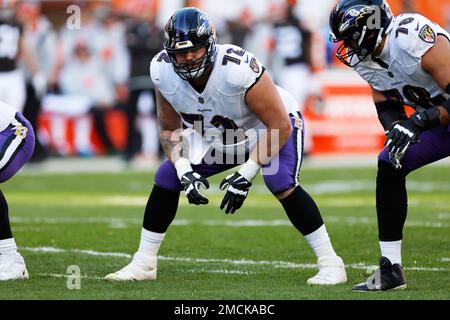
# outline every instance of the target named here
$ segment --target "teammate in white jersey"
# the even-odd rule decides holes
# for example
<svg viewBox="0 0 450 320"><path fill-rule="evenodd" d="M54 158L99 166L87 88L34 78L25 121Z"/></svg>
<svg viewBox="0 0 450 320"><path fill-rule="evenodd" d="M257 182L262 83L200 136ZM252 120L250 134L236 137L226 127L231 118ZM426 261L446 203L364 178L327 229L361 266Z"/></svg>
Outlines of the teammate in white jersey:
<svg viewBox="0 0 450 320"><path fill-rule="evenodd" d="M347 65L354 68L371 87L379 119L385 130L387 136L384 150L379 155L376 191L376 201L381 258L379 263L380 267L366 282L355 286L354 291L374 291L394 289L406 289L406 284L402 267L401 253L402 233L407 214L407 202L406 175L420 167L450 156L450 34L438 25L418 14L404 14L394 17L387 2L383 0L340 0L330 15L331 41L342 43L337 52L338 58ZM415 111L408 119L403 105L414 107Z"/></svg>
<svg viewBox="0 0 450 320"><path fill-rule="evenodd" d="M265 69L252 54L235 45L217 45L214 26L205 14L196 8L189 7L176 11L165 27L164 49L151 61L151 76L156 88L157 111L161 143L169 160L162 163L155 176L155 182L146 207L139 249L130 264L117 272L105 277L110 280L156 280L157 254L167 229L175 217L178 205L180 191L184 190L189 203L200 205L207 204L209 200L200 193L200 187L208 188L209 184L206 178L242 164L239 170L222 181L220 188L226 192L220 207L227 213L233 213L241 207L250 189L253 180L260 170L269 189L281 203L294 226L303 234L317 256L319 272L307 281L308 284L332 285L346 282L346 273L342 259L335 253L319 211L314 201L299 185L298 178L302 156L303 123L297 102L284 90L275 86ZM257 153L257 149L270 151Z"/></svg>
<svg viewBox="0 0 450 320"><path fill-rule="evenodd" d="M7 181L17 173L20 169L30 158L34 150L35 140L33 129L30 123L16 109L9 105L0 101L0 183ZM17 247L11 231L9 219L9 211L7 202L1 190L0 191L0 281L20 279L28 279L28 272L23 258L17 251Z"/></svg>

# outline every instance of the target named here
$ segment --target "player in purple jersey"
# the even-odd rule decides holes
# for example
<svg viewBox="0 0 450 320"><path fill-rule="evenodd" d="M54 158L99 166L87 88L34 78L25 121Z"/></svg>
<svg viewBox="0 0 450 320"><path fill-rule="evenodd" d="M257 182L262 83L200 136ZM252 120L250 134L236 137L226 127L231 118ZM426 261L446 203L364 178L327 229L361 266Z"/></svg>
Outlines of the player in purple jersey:
<svg viewBox="0 0 450 320"><path fill-rule="evenodd" d="M354 286L353 291L375 291L406 288L401 259L401 246L403 235L403 228L407 214L407 201L406 176L411 172L426 165L450 156L450 34L438 25L418 14L403 14L397 17L393 16L386 0L340 0L330 15L331 41L342 43L337 52L338 58L345 64L354 68L371 87L379 119L387 135L385 147L378 157L378 170L376 182L376 204L381 255L379 267L367 281ZM405 113L404 105L409 105L416 110L408 119Z"/></svg>
<svg viewBox="0 0 450 320"><path fill-rule="evenodd" d="M35 138L32 126L20 113L10 106L0 101L0 183L5 182L15 175L30 158L33 152L35 143ZM0 189L0 281L20 279L28 279L28 274L23 257L17 252L17 248L12 233L9 220L8 205L6 199Z"/></svg>
<svg viewBox="0 0 450 320"><path fill-rule="evenodd" d="M220 208L232 214L242 206L252 185L252 180L261 171L268 188L281 203L292 223L308 242L317 256L319 272L306 283L317 285L333 285L346 282L347 278L343 261L334 251L319 210L314 201L298 183L298 178L302 156L303 122L296 101L284 90L275 86L268 74L252 54L236 46L216 44L215 30L209 18L197 8L182 8L171 17L165 28L165 49L151 61L151 75L156 87L157 109L161 143L169 159L162 164L156 173L154 186L149 198L145 212L140 245L131 263L120 270L105 277L109 280L156 280L157 253L167 230L176 215L180 192L184 191L190 203L197 205L207 204L209 200L200 193L200 187L209 188L207 178L243 163L239 170L225 178L219 186L225 193ZM201 148L203 139L198 132L221 129L244 130L249 145L255 142L254 148L249 148L244 160L221 163L210 163ZM185 136L188 146L194 154L199 150L201 161L194 161L196 157L175 152L182 144L174 135L183 125L192 125L196 131L186 131L200 136L198 145L192 144L191 135ZM225 143L220 147L212 148L212 153L227 152L231 149ZM265 135L252 134L257 128L265 128ZM278 170L271 171L274 162L278 163ZM271 138L274 132L278 132L278 138ZM257 150L272 150L258 154ZM230 146L239 147L239 141Z"/></svg>

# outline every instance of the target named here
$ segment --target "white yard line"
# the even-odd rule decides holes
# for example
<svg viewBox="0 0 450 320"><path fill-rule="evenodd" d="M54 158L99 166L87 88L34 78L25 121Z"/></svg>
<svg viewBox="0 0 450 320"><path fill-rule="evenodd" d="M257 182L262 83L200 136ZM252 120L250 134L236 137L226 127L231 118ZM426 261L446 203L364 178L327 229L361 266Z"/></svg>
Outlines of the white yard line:
<svg viewBox="0 0 450 320"><path fill-rule="evenodd" d="M66 277L72 276L67 274L49 273L39 273L38 276L50 277L61 278L68 278ZM98 280L104 280L104 278L103 277L95 276L81 275L80 277L81 279Z"/></svg>
<svg viewBox="0 0 450 320"><path fill-rule="evenodd" d="M260 265L286 269L317 269L317 265L310 263L297 263L286 261L255 260L243 259L238 260L232 259L206 258L178 257L158 256L159 260L209 264L210 263L214 263L227 264L237 266L260 266ZM34 252L58 254L59 253L72 253L106 257L118 257L130 259L132 256L131 254L115 252L103 252L87 249L66 249L51 247L21 247L20 250ZM429 267L416 266L412 267L405 267L404 270L425 271L450 271L450 268L443 268ZM372 270L378 266L370 265L360 262L346 265L347 268L362 270ZM215 273L219 273L217 269Z"/></svg>
<svg viewBox="0 0 450 320"><path fill-rule="evenodd" d="M56 217L22 217L14 216L10 218L13 223L18 224L32 224L36 227L39 224L104 224L108 225L112 228L119 229L130 227L134 227L142 223L142 218L128 218L106 217L87 217L83 218L77 217L66 217L62 216ZM175 219L172 224L175 226L185 226L198 225L209 226L244 227L252 227L293 226L287 218L286 219L264 220L251 219L241 220L200 220L196 221L184 219ZM376 224L376 218L353 216L342 216L324 215L324 219L326 223L344 224L349 226L356 225L365 225ZM427 221L419 221L411 220L406 222L407 227L447 228L450 228L450 223Z"/></svg>
<svg viewBox="0 0 450 320"><path fill-rule="evenodd" d="M349 193L353 193L359 191L371 191L375 192L375 179L373 180L324 180L314 183L309 183L301 184L304 189L313 194L320 195L324 194ZM436 191L444 192L445 191L450 191L450 183L444 182L422 181L408 181L407 186L409 191L429 192ZM132 205L144 205L147 201L148 197L130 196L121 196L105 196L102 201L106 203L121 205L121 204ZM262 195L266 194L270 197L270 193L264 184L256 184L251 188L251 192L255 194ZM207 194L223 194L218 185L211 185L210 189L203 191Z"/></svg>
<svg viewBox="0 0 450 320"><path fill-rule="evenodd" d="M194 269L177 269L176 272L189 273L203 273L224 274L250 275L257 273L255 272L244 271L238 270L216 269L192 268ZM63 278L67 278L72 275L67 274L53 273L39 273L36 275L44 277ZM84 274L80 276L81 279L96 280L105 280L104 277L98 276L93 276Z"/></svg>

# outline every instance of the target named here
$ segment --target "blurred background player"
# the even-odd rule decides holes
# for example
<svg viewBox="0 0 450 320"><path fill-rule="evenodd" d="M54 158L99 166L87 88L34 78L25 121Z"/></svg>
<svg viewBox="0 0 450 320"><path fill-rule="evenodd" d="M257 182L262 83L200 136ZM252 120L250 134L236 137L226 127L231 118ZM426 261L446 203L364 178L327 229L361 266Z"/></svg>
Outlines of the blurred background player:
<svg viewBox="0 0 450 320"><path fill-rule="evenodd" d="M414 170L449 156L450 150L450 34L438 25L421 15L407 13L394 17L387 2L383 0L340 0L330 15L331 41L342 43L337 52L338 58L345 64L354 68L371 87L379 119L387 135L385 147L378 157L378 165L376 193L376 203L381 254L380 267L366 282L355 286L354 291L374 291L406 288L406 282L403 274L401 252L404 225L407 215L407 201L406 176ZM414 107L415 111L408 119L403 105Z"/></svg>
<svg viewBox="0 0 450 320"><path fill-rule="evenodd" d="M302 159L303 121L296 101L286 90L275 86L265 69L251 53L233 45L216 45L216 35L214 26L207 16L197 8L189 7L176 11L166 24L164 40L165 49L152 59L150 70L156 91L160 139L168 159L162 163L155 175L155 182L146 207L139 249L134 256L132 262L117 272L107 275L105 279L119 281L156 279L157 263L157 253L167 230L176 215L180 193L183 189L190 204L198 205L207 204L209 200L200 194L200 187L210 188L206 178L242 164L238 171L226 177L220 185L220 189L226 191L220 207L228 214L241 208L252 185L252 181L261 170L267 187L280 202L293 225L302 234L317 256L318 273L306 282L313 285L334 285L346 282L347 278L343 261L335 252L316 203L298 183ZM182 143L175 137L184 126L188 128L181 133L186 149L179 150ZM208 135L214 132L222 138L208 142Z"/></svg>
<svg viewBox="0 0 450 320"><path fill-rule="evenodd" d="M83 135L89 140L82 143L83 147L77 147L79 155L93 155L90 137L92 127L97 131L107 154L116 154L117 150L108 132L105 118L107 113L116 107L118 103L125 103L128 98L129 55L125 45L125 29L111 8L109 3L83 3L82 8L83 12L81 22L81 27L77 29L62 28L59 36L60 40L59 46L61 53L58 62L58 72L59 88L62 94L71 94L75 93L91 100L89 110L83 112L86 117L92 115L93 126L90 126L91 119L87 119L83 130L87 132ZM71 80L70 74L66 74L69 70L74 73L74 79ZM77 70L74 64L80 63L81 69ZM67 154L63 147L63 154ZM65 105L59 107L64 109Z"/></svg>
<svg viewBox="0 0 450 320"><path fill-rule="evenodd" d="M126 107L127 123L127 140L124 155L125 161L131 161L136 155L141 157L143 160L153 164L159 159L159 145L156 120L155 95L153 82L152 82L148 71L149 65L149 57L153 57L162 49L161 40L163 33L156 20L157 16L159 3L156 1L134 0L128 2L125 8L128 18L126 22L126 43L130 56L130 75L128 87L129 89L129 99Z"/></svg>
<svg viewBox="0 0 450 320"><path fill-rule="evenodd" d="M56 59L56 51L57 37L52 24L46 16L42 14L40 1L19 1L17 8L17 18L23 26L23 34L24 42L30 53L32 53L39 66L40 71L33 77L33 72L27 64L22 62L21 65L24 71L26 82L26 96L23 114L30 122L38 134L38 120L41 113L41 100L49 88L51 89L55 83L54 77L53 77ZM45 137L40 137L36 136L36 143L34 152L30 162L36 162L44 160L48 156L47 143Z"/></svg>
<svg viewBox="0 0 450 320"><path fill-rule="evenodd" d="M20 54L24 54L23 40L22 35L23 29L21 24L15 19L15 3L10 1L2 1L0 5L0 86L0 100L12 106L21 112L24 106L25 98L25 79L22 71L18 66L18 61Z"/></svg>
<svg viewBox="0 0 450 320"><path fill-rule="evenodd" d="M15 175L30 158L34 149L35 140L33 128L29 122L13 107L0 101L0 183L3 183ZM0 191L0 281L20 279L28 279L28 272L23 258L17 251L17 247L13 237L9 220L9 211L7 202L1 190Z"/></svg>
<svg viewBox="0 0 450 320"><path fill-rule="evenodd" d="M71 58L67 59L59 75L60 98L65 99L59 102L60 106L65 108L67 112L72 112L77 115L77 124L80 125L76 130L76 138L77 152L81 155L89 156L93 154L90 138L91 126L91 122L88 116L88 112L93 113L94 117L100 117L97 122L93 121L99 131L103 141L109 152L113 151L114 147L108 135L104 124L103 113L113 107L114 101L114 87L107 75L103 71L102 61L93 54L93 50L83 40L79 40L73 49L73 54ZM60 129L62 132L56 136L62 135L65 129ZM79 108L79 113L74 110ZM78 108L78 102L82 103Z"/></svg>
<svg viewBox="0 0 450 320"><path fill-rule="evenodd" d="M269 16L273 24L272 36L273 40L273 44L271 62L271 69L274 74L274 79L276 83L287 90L296 100L299 104L299 110L304 114L305 107L310 91L312 81L311 64L311 32L304 27L294 11L295 1L289 0L272 5ZM304 150L307 155L311 151L311 136L306 127L305 132Z"/></svg>
<svg viewBox="0 0 450 320"><path fill-rule="evenodd" d="M21 5L18 1L2 1L0 5L0 98L1 100L27 115L33 127L37 129L37 117L39 112L40 106L38 102L27 99L27 91L30 91L28 97L37 92L41 96L46 89L46 77L44 72L41 68L47 58L41 61L34 50L34 46L30 46L30 42L28 36L28 25L37 22L32 19L24 19L19 13L18 6ZM45 157L45 151L38 142L38 153L36 153L36 158L40 158ZM27 25L24 31L23 21L27 21ZM24 67L27 71L25 76ZM40 40L44 43L43 39Z"/></svg>

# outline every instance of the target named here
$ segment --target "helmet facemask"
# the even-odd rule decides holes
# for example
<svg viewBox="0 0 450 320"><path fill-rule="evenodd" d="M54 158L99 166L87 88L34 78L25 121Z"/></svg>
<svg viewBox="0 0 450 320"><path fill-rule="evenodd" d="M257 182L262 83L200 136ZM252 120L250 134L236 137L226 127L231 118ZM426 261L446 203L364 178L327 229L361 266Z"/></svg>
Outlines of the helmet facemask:
<svg viewBox="0 0 450 320"><path fill-rule="evenodd" d="M204 74L211 68L214 62L216 50L215 43L204 46L200 46L190 47L186 49L180 50L176 50L166 49L170 58L175 72L184 80L192 80L200 78ZM205 46L206 50L204 55L197 59L186 63L181 63L177 62L175 54L185 52L189 50L195 50Z"/></svg>
<svg viewBox="0 0 450 320"><path fill-rule="evenodd" d="M330 25L331 29L330 36L330 41L337 43L343 41L337 50L336 54L337 58L347 66L354 67L374 52L382 42L384 36L391 31L393 24L393 17L389 7L385 1L380 1L380 5L368 5L369 1L361 0L342 0L333 11L330 16Z"/></svg>
<svg viewBox="0 0 450 320"><path fill-rule="evenodd" d="M377 30L368 30L367 26L364 26L362 33L356 31L351 38L344 39L340 40L334 39L332 35L330 36L330 40L335 43L342 42L336 51L336 55L339 60L346 65L350 67L354 67L362 61L368 56L373 53L375 49L379 46L382 40L384 33L384 28Z"/></svg>

